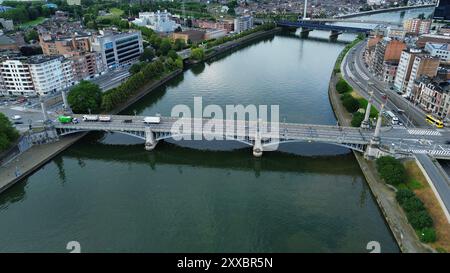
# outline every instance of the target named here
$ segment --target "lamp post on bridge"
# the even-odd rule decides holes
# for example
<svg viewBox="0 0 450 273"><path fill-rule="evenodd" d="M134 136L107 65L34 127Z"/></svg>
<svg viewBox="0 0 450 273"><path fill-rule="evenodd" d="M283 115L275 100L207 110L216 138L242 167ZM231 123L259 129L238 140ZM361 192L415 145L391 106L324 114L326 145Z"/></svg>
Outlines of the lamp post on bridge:
<svg viewBox="0 0 450 273"><path fill-rule="evenodd" d="M370 127L370 115L372 103L373 93L374 93L373 90L372 85L373 87L373 83L369 82L368 85L369 92L370 98L369 96L368 102L365 113L365 115L364 119L361 124L361 128L365 129L369 129Z"/></svg>
<svg viewBox="0 0 450 273"><path fill-rule="evenodd" d="M379 114L377 120L375 129L374 134L366 150L365 155L366 158L376 158L380 155L380 151L379 147L381 138L380 139L380 134L382 122L382 116L383 110L387 101L387 97L385 94L382 98L382 102Z"/></svg>

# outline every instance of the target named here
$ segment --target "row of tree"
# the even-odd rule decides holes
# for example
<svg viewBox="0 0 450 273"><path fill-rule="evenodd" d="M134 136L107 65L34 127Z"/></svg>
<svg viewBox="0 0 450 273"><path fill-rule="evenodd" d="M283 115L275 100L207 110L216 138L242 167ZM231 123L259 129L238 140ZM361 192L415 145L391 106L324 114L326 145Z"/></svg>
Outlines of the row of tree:
<svg viewBox="0 0 450 273"><path fill-rule="evenodd" d="M402 163L397 159L390 156L384 156L377 159L376 162L377 169L380 176L385 182L394 186L398 189L396 193L396 199L405 212L408 220L411 225L415 230L418 236L423 242L430 243L436 241L436 233L433 225L433 221L423 202L419 199L413 191L406 186L408 178L406 170Z"/></svg>
<svg viewBox="0 0 450 273"><path fill-rule="evenodd" d="M161 78L162 76L175 70L182 68L182 62L180 63L181 59L173 60L172 58L168 58L164 60L157 60L151 63L147 63L141 67L141 70L133 75L121 85L108 91L103 94L101 105L101 109L105 111L110 111L115 107L125 102L138 92L143 86Z"/></svg>

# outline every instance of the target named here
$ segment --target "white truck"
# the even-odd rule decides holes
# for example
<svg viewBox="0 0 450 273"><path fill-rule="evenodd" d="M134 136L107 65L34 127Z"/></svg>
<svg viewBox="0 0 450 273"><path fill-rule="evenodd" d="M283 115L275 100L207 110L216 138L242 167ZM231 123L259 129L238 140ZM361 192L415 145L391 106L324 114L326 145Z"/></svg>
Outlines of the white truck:
<svg viewBox="0 0 450 273"><path fill-rule="evenodd" d="M82 119L84 120L82 121L98 121L99 119L100 118L96 115L83 115Z"/></svg>
<svg viewBox="0 0 450 273"><path fill-rule="evenodd" d="M153 116L151 117L145 117L143 121L144 123L149 124L156 124L160 123L161 118L158 116Z"/></svg>
<svg viewBox="0 0 450 273"><path fill-rule="evenodd" d="M111 120L111 116L110 116L102 115L104 116L99 116L99 121L104 122L110 122Z"/></svg>

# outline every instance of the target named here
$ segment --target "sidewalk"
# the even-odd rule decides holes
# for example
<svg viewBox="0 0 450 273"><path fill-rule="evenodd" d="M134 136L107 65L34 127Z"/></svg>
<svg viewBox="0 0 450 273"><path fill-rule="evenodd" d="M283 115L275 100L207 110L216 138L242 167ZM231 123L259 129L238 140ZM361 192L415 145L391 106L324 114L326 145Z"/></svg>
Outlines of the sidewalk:
<svg viewBox="0 0 450 273"><path fill-rule="evenodd" d="M36 145L18 156L13 160L1 167L0 168L0 193L4 191L11 186L20 180L26 177L46 163L55 156L79 139L85 135L85 133L75 135L67 136L54 143L48 144ZM17 170L20 174L16 177Z"/></svg>

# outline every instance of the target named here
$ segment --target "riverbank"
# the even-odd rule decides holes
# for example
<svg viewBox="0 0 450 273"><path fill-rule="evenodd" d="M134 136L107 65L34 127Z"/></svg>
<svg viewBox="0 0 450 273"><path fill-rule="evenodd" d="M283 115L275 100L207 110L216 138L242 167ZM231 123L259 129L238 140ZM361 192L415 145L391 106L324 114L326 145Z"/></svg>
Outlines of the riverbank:
<svg viewBox="0 0 450 273"><path fill-rule="evenodd" d="M377 202L379 207L385 218L396 241L402 252L409 253L414 253L431 252L420 241L412 227L410 226L404 213L396 200L394 191L385 184L379 176L373 161L368 161L358 152L353 151L356 159L364 175L374 197ZM339 79L339 73L333 72L330 81L328 93L330 102L336 117L342 126L351 126L352 115L346 111L341 102L339 94L335 88L336 84Z"/></svg>
<svg viewBox="0 0 450 273"><path fill-rule="evenodd" d="M76 135L66 136L62 138L56 143L34 146L24 153L18 156L12 161L0 168L0 193L4 191L19 181L24 179L60 153L85 136L88 133L81 133ZM149 83L141 88L134 96L125 102L117 106L108 113L113 114L117 114L124 110L151 92L182 73L183 69L178 69L166 75L162 78L154 82ZM231 41L219 46L220 48L209 55L202 61L206 61L221 54L255 40L261 38L280 32L282 28L275 28L270 30L253 33L234 41ZM20 175L16 177L16 166L20 171Z"/></svg>

